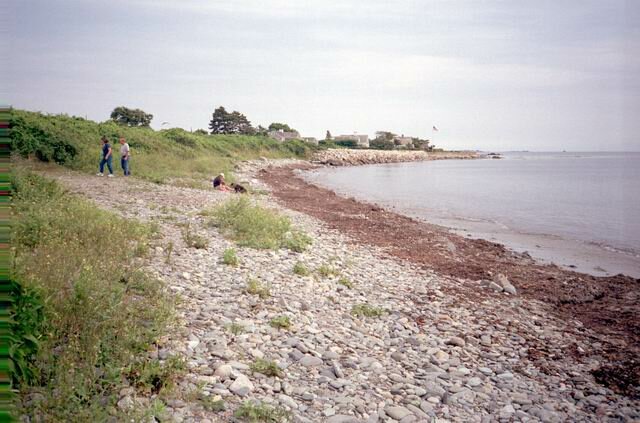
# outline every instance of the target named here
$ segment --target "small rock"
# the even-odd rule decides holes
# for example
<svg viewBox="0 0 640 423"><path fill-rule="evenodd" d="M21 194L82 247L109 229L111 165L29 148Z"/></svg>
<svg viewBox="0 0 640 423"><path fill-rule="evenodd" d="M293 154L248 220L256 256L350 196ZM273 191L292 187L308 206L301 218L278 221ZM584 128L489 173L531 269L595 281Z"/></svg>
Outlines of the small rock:
<svg viewBox="0 0 640 423"><path fill-rule="evenodd" d="M463 347L465 346L465 342L462 338L453 336L455 337L453 337L449 338L445 343L448 345Z"/></svg>
<svg viewBox="0 0 640 423"><path fill-rule="evenodd" d="M307 367L314 367L322 365L323 361L319 358L311 355L306 355L300 359L299 363Z"/></svg>
<svg viewBox="0 0 640 423"><path fill-rule="evenodd" d="M229 386L229 390L235 394L239 396L245 396L254 390L254 387L250 380L244 375L240 374L233 383Z"/></svg>
<svg viewBox="0 0 640 423"><path fill-rule="evenodd" d="M407 416L412 415L411 410L410 412L407 408L400 406L387 406L384 410L387 415L392 418L399 421L406 417Z"/></svg>

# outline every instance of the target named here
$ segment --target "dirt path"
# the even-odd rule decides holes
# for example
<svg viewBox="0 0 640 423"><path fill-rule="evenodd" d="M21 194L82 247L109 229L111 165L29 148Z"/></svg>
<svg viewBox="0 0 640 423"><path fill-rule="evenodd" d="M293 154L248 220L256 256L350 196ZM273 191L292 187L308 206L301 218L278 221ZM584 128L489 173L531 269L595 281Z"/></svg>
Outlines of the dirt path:
<svg viewBox="0 0 640 423"><path fill-rule="evenodd" d="M603 356L602 365L593 372L604 384L629 395L639 396L640 370L640 280L620 275L612 277L597 277L565 270L553 265L540 264L525 255L515 253L498 244L483 240L469 239L452 233L441 227L425 223L375 206L339 196L329 190L310 184L296 176L293 168L270 168L260 173L261 179L269 184L274 194L285 206L320 219L333 229L346 234L359 242L384 248L390 255L407 260L459 280L455 294L474 301L478 299L479 281L492 279L499 273L506 275L516 288L522 298L542 301L550 305L549 310L564 319L575 319L598 335L590 343L597 347L588 351L570 351L576 360ZM531 354L548 354L543 345ZM581 328L572 331L575 336L583 336Z"/></svg>

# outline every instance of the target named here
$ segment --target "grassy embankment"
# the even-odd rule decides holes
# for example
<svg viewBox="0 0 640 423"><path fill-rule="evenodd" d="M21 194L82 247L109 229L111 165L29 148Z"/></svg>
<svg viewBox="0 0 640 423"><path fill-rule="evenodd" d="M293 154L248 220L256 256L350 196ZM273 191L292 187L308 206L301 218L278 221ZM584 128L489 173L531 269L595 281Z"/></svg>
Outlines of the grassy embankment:
<svg viewBox="0 0 640 423"><path fill-rule="evenodd" d="M81 118L62 115L44 115L39 113L17 110L12 112L11 125L15 152L24 156L33 156L45 161L55 162L79 171L96 172L101 152L100 139L103 134L110 139L114 148L114 169L119 170L119 150L118 137L124 136L131 148L131 167L133 175L156 182L165 182L178 178L204 183L210 177L222 171L231 176L235 162L263 157L270 158L309 158L315 147L301 141L289 141L282 143L265 137L233 135L199 135L177 128L159 131L148 128L134 128L124 127L113 122L98 123Z"/></svg>
<svg viewBox="0 0 640 423"><path fill-rule="evenodd" d="M42 421L101 421L113 416L139 418L162 415L162 399L181 370L181 360L160 361L148 352L168 328L172 318L173 306L160 283L149 278L141 269L149 243L153 242L154 228L98 210L93 204L66 192L55 183L18 167L12 173L14 217L12 239L14 298L13 382L20 399L17 412ZM89 172L95 171L99 154L99 137L104 134L114 140L120 135L125 136L133 149L132 165L135 175L157 182L178 178L201 180L219 171L230 171L238 160L266 157L306 157L311 148L299 142L279 143L258 137L196 135L177 129L156 132L150 129L124 128L111 123L97 123L67 116L47 116L31 112L15 111L12 118L14 149L19 154ZM211 224L217 225L241 247L304 249L312 240L290 226L288 219L253 205L248 200L233 200L217 209L204 212L212 217ZM157 399L148 404L135 404L131 411L122 411L116 405L122 387L129 387L141 394L158 394Z"/></svg>
<svg viewBox="0 0 640 423"><path fill-rule="evenodd" d="M138 390L159 393L170 384L180 366L179 362L171 360L163 363L151 358L147 352L160 335L164 333L172 317L172 304L161 285L139 269L154 234L153 227L126 220L97 209L89 202L64 192L56 183L22 170L15 169L12 176L14 217L12 238L13 260L12 278L15 282L16 292L13 357L14 367L14 386L19 389L21 400L18 413L40 418L44 421L100 421L114 414L119 389L129 385ZM141 406L136 412L144 413Z"/></svg>

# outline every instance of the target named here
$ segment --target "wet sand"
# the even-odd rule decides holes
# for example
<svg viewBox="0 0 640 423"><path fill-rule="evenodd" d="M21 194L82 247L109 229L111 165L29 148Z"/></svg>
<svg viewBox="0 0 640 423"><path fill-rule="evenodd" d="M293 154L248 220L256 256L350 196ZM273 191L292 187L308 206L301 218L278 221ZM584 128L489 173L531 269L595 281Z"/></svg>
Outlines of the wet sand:
<svg viewBox="0 0 640 423"><path fill-rule="evenodd" d="M383 247L391 256L412 262L458 281L460 287L450 294L460 297L460 301L472 301L493 295L498 305L502 295L480 288L480 281L493 279L498 272L506 275L518 291L517 295L527 300L540 301L549 305L549 311L569 320L579 320L579 325L570 331L572 336L592 338L593 351L566 351L579 362L597 356L601 365L592 372L598 381L618 391L637 397L640 380L640 280L624 275L598 277L561 268L555 265L538 262L528 255L510 250L500 244L480 239L473 239L456 234L446 228L421 221L383 209L379 206L342 197L329 190L310 184L296 174L294 167L263 169L258 176L272 188L275 197L287 207L310 215L323 221L330 227L350 236L354 241ZM544 355L544 344L530 353ZM313 165L298 165L296 169L312 169ZM591 330L583 331L581 325Z"/></svg>

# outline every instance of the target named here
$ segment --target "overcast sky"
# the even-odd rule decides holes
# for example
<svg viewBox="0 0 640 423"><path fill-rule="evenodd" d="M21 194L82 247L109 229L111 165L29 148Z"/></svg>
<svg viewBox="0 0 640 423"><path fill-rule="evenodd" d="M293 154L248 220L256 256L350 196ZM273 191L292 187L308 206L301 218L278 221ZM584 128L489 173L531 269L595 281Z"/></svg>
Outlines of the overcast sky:
<svg viewBox="0 0 640 423"><path fill-rule="evenodd" d="M2 42L10 60L3 65L3 101L23 109L79 115L102 122L116 105L141 108L154 115L153 126L158 129L163 121L187 129L206 128L213 109L220 105L245 113L254 125L285 121L306 136L323 137L328 128L333 135L385 131L433 139L441 147L498 150L640 150L640 0L443 1L320 0L316 1L252 0L108 0L5 0L3 8L7 32ZM433 124L441 130L432 134Z"/></svg>

